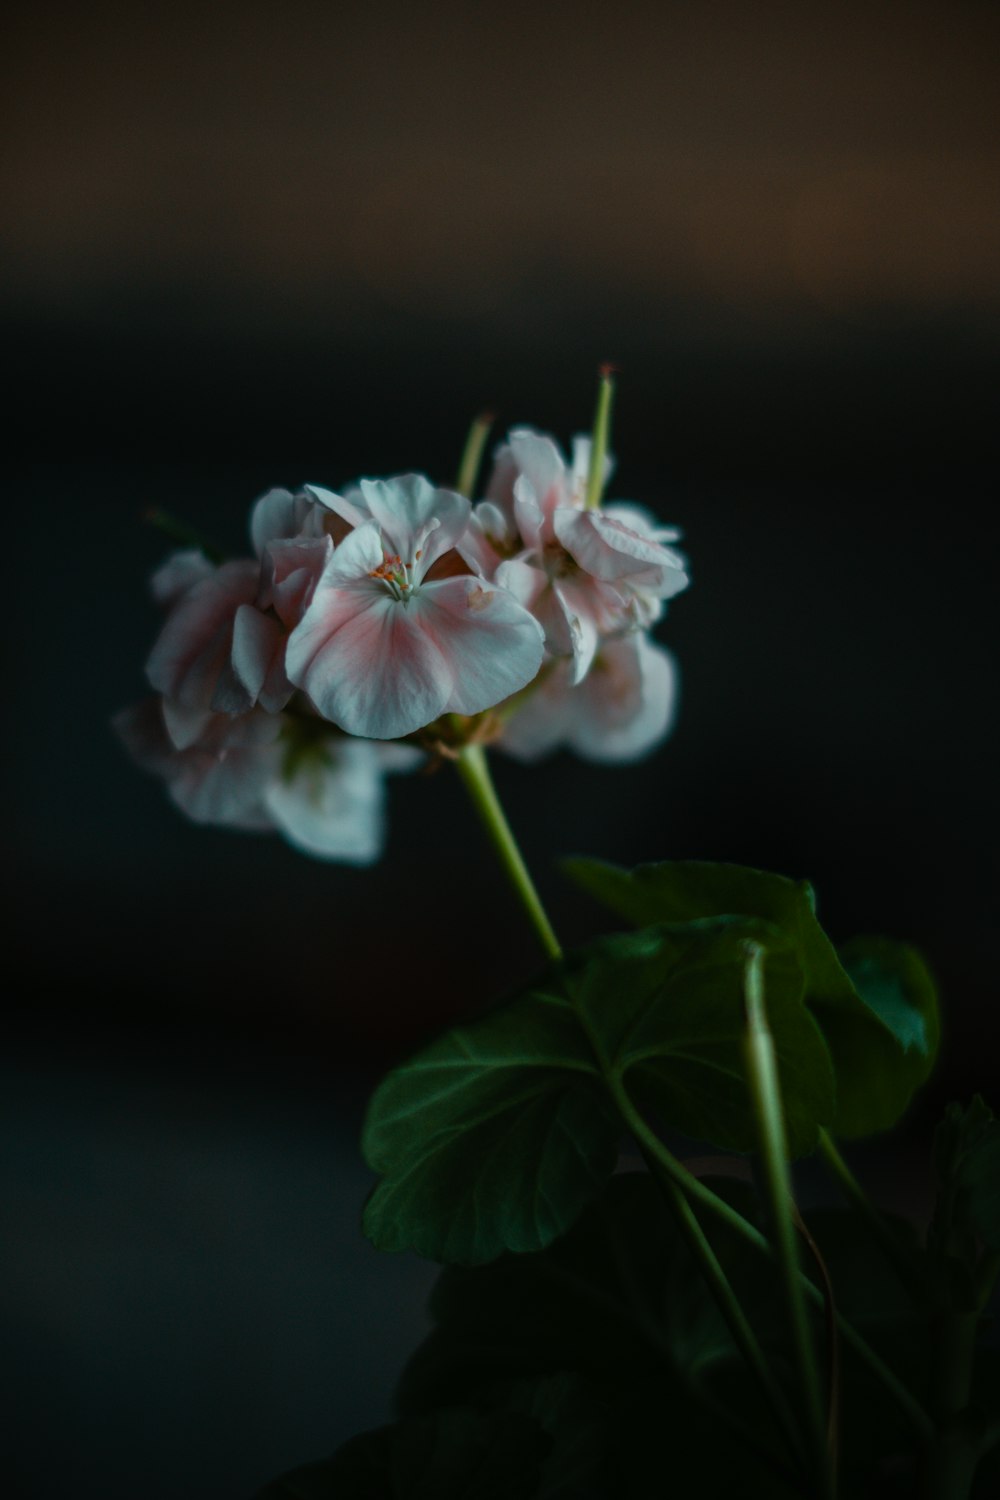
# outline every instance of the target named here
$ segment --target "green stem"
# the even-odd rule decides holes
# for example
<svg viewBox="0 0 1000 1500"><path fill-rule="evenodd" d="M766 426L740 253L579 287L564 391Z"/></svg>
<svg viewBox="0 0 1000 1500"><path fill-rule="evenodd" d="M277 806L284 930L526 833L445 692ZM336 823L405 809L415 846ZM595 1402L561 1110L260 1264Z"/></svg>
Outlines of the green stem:
<svg viewBox="0 0 1000 1500"><path fill-rule="evenodd" d="M474 420L470 427L460 463L456 483L456 489L461 495L471 498L474 490L487 437L495 419L492 413L483 413Z"/></svg>
<svg viewBox="0 0 1000 1500"><path fill-rule="evenodd" d="M758 1380L782 1433L795 1456L799 1456L796 1428L785 1395L773 1374L758 1340L728 1279L688 1199L651 1152L642 1147L647 1164L658 1182L720 1313L745 1361ZM632 1106L624 1090L616 1091L616 1100L622 1113L632 1112Z"/></svg>
<svg viewBox="0 0 1000 1500"><path fill-rule="evenodd" d="M586 490L586 507L593 510L599 508L605 477L605 466L610 428L610 419L614 385L611 366L602 366L600 373L600 381L594 421Z"/></svg>
<svg viewBox="0 0 1000 1500"><path fill-rule="evenodd" d="M819 1153L850 1204L857 1211L896 1272L901 1282L913 1300L921 1304L927 1301L929 1288L925 1279L877 1208L873 1205L827 1131L821 1129L819 1139Z"/></svg>
<svg viewBox="0 0 1000 1500"><path fill-rule="evenodd" d="M651 1152L687 1197L766 1258L774 1259L774 1251L769 1241L758 1229L684 1166L649 1127L625 1096L629 1111L626 1122L639 1144ZM836 1321L842 1341L867 1367L872 1374L893 1397L915 1431L926 1441L932 1439L935 1431L934 1425L921 1404L842 1314L838 1313ZM823 1292L803 1275L802 1282L805 1295L815 1306L822 1308L824 1304Z"/></svg>
<svg viewBox="0 0 1000 1500"><path fill-rule="evenodd" d="M460 751L457 763L459 774L497 853L501 863L525 910L547 956L556 962L562 958L562 950L506 818L496 793L488 767L486 755L481 745L469 743Z"/></svg>
<svg viewBox="0 0 1000 1500"><path fill-rule="evenodd" d="M480 746L470 745L461 750L457 764L461 777L548 956L558 962L563 954L499 803L488 770L485 754ZM773 1247L761 1232L685 1167L651 1130L631 1102L595 1038L578 1012L602 1071L627 1126L644 1152L654 1157L689 1202L701 1208L765 1257L774 1259ZM933 1439L936 1428L920 1403L848 1321L838 1312L836 1322L842 1341L891 1395L915 1431L927 1442ZM824 1307L823 1293L803 1274L801 1278L804 1294L815 1306Z"/></svg>
<svg viewBox="0 0 1000 1500"><path fill-rule="evenodd" d="M793 1199L785 1128L773 1039L768 1025L764 999L763 969L764 949L757 944L748 944L745 984L746 1030L744 1036L744 1052L755 1115L764 1182L768 1199L775 1255L783 1288L794 1363L798 1377L815 1476L824 1494L832 1494L832 1475L827 1443L823 1394L804 1292L798 1240L792 1207Z"/></svg>

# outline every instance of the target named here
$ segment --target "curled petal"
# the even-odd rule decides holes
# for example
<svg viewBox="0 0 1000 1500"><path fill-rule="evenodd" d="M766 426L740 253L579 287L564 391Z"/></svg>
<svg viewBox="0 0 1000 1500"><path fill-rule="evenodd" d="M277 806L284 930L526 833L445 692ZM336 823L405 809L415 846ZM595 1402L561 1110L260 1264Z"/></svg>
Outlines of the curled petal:
<svg viewBox="0 0 1000 1500"><path fill-rule="evenodd" d="M663 581L662 597L668 597L684 588L688 582L682 559L650 537L644 536L625 524L620 518L595 510L582 511L563 508L553 516L553 526L558 539L579 566L594 577L607 582L622 580L635 576Z"/></svg>

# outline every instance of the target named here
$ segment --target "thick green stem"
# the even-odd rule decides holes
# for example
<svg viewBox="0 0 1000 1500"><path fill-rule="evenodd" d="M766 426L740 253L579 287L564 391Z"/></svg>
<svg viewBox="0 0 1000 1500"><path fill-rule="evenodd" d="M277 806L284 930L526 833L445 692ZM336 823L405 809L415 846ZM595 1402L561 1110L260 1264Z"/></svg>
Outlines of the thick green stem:
<svg viewBox="0 0 1000 1500"><path fill-rule="evenodd" d="M737 1346L750 1369L759 1382L780 1429L794 1456L800 1458L796 1427L785 1395L773 1374L758 1340L701 1224L684 1193L664 1170L656 1156L643 1147L643 1154L662 1191L713 1298ZM616 1103L631 1129L634 1110L624 1090L616 1090Z"/></svg>
<svg viewBox="0 0 1000 1500"><path fill-rule="evenodd" d="M818 1363L803 1289L798 1237L795 1226L787 1144L774 1045L766 1016L763 979L764 950L758 944L749 944L745 983L746 1027L744 1049L749 1086L753 1102L764 1182L768 1199L775 1256L781 1277L793 1358L799 1385L815 1477L824 1494L833 1494L832 1463L827 1449L826 1420Z"/></svg>
<svg viewBox="0 0 1000 1500"><path fill-rule="evenodd" d="M547 956L558 961L562 956L562 950L500 804L490 775L485 752L481 745L469 744L460 751L457 763L459 774L499 857L501 863L525 910Z"/></svg>
<svg viewBox="0 0 1000 1500"><path fill-rule="evenodd" d="M927 1493L930 1500L967 1500L982 1448L982 1436L970 1410L974 1358L979 1315L977 1311L953 1309L941 1314L934 1324L931 1399L939 1430L929 1450L927 1462Z"/></svg>

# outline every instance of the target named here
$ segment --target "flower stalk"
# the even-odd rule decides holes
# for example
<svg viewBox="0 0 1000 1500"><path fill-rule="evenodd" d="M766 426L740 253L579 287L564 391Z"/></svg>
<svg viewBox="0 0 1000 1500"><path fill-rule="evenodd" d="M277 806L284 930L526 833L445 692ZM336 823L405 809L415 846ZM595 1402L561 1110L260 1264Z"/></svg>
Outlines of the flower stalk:
<svg viewBox="0 0 1000 1500"><path fill-rule="evenodd" d="M802 1271L795 1222L786 1133L780 1095L775 1049L766 1014L763 976L764 950L759 944L748 944L745 977L745 1015L744 1054L757 1124L763 1180L769 1206L775 1255L783 1286L791 1345L802 1399L804 1418L816 1481L825 1496L833 1494L833 1467L827 1444L827 1434L820 1377L802 1282Z"/></svg>
<svg viewBox="0 0 1000 1500"><path fill-rule="evenodd" d="M463 783L499 858L501 864L522 904L543 949L549 959L559 961L562 957L562 950L542 903L496 793L483 747L478 744L466 744L460 752L456 764Z"/></svg>

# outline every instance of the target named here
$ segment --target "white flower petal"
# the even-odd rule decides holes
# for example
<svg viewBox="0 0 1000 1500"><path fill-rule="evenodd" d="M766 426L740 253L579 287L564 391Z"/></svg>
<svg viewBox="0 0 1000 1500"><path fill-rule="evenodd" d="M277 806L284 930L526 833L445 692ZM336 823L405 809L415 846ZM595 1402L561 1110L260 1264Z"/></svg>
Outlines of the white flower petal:
<svg viewBox="0 0 1000 1500"><path fill-rule="evenodd" d="M290 776L284 776L271 783L265 795L265 806L282 834L297 848L316 857L358 865L369 865L380 857L384 841L384 790L377 748L369 742L331 735L329 745L320 746L301 758Z"/></svg>
<svg viewBox="0 0 1000 1500"><path fill-rule="evenodd" d="M431 636L451 675L452 687L445 707L458 713L473 714L494 706L529 683L537 673L543 656L543 633L537 621L508 592L474 578L458 577L423 586L410 607L423 630Z"/></svg>
<svg viewBox="0 0 1000 1500"><path fill-rule="evenodd" d="M568 744L585 759L606 763L629 763L647 755L668 734L674 719L677 697L677 677L673 655L637 632L603 644L586 680L572 692L569 702L571 721L567 736Z"/></svg>

